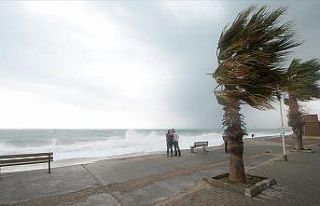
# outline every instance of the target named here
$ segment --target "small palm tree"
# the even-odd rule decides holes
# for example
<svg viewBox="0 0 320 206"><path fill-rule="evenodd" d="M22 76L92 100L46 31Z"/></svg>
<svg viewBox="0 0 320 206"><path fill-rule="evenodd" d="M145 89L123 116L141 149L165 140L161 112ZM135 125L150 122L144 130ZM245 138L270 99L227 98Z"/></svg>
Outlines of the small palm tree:
<svg viewBox="0 0 320 206"><path fill-rule="evenodd" d="M271 102L275 100L277 86L283 77L284 71L279 64L284 61L289 49L299 45L294 38L294 34L291 30L290 22L279 24L279 18L284 14L285 10L281 8L270 11L266 6L256 9L253 5L240 13L230 26L225 27L221 34L219 41L217 50L218 66L213 75L218 84L215 90L215 94L219 104L223 105L224 114L222 124L224 128L224 132L228 140L228 149L230 153L229 180L236 182L246 182L243 159L243 137L246 133L244 118L240 112L241 104L246 103L255 108L260 109L268 109L272 108Z"/></svg>
<svg viewBox="0 0 320 206"><path fill-rule="evenodd" d="M295 150L303 150L303 144L302 139L304 122L303 121L303 112L298 102L299 101L305 102L311 100L320 98L320 86L318 83L320 79L320 62L316 59L312 59L308 61L303 62L299 59L294 59L287 70L284 82L283 90L288 93L289 97L285 99L285 104L289 106L288 115L288 126L292 127L293 133L292 137L294 144Z"/></svg>

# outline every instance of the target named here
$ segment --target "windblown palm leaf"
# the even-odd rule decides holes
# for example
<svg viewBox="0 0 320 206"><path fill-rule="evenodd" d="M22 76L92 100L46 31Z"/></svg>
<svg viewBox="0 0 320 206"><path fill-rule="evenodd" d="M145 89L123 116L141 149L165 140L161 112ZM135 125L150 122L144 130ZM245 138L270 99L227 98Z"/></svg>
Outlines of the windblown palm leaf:
<svg viewBox="0 0 320 206"><path fill-rule="evenodd" d="M299 59L294 59L291 63L287 71L286 76L286 80L287 80L284 90L288 92L292 96L296 98L300 101L307 101L320 98L320 87L319 83L320 77L320 62L316 59L312 59L308 61L303 62Z"/></svg>
<svg viewBox="0 0 320 206"><path fill-rule="evenodd" d="M246 103L258 109L263 109L272 108L271 101L275 100L275 93L277 86L280 82L283 71L281 64L287 54L289 49L299 45L293 38L294 34L291 30L290 22L278 26L279 17L284 13L285 9L277 9L268 13L267 7L262 7L257 10L253 7L249 7L248 9L240 13L234 22L230 26L225 28L222 33L218 45L218 61L219 65L214 74L214 77L220 86L216 90L216 94L220 103L229 98L232 97Z"/></svg>

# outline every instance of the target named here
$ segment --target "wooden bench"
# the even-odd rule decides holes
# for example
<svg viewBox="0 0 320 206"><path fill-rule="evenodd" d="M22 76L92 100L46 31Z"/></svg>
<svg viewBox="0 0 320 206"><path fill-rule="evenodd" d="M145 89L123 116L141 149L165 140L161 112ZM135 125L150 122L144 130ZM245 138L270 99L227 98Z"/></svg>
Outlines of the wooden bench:
<svg viewBox="0 0 320 206"><path fill-rule="evenodd" d="M41 163L48 163L48 173L51 173L51 167L50 162L53 161L53 153L36 153L32 154L28 154L10 155L0 156L0 174L1 172L1 167L11 166L20 165L34 164Z"/></svg>
<svg viewBox="0 0 320 206"><path fill-rule="evenodd" d="M206 148L208 145L208 141L203 141L199 142L194 142L194 145L192 146L190 146L191 152L194 153L195 153L194 149L197 147L203 147L203 151L207 151L208 152L206 149Z"/></svg>

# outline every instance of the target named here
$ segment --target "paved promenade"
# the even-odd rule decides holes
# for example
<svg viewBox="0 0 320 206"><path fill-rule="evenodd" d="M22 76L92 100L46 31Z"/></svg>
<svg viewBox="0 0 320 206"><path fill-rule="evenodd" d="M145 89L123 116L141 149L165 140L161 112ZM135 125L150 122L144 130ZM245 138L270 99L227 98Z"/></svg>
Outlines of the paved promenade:
<svg viewBox="0 0 320 206"><path fill-rule="evenodd" d="M278 184L264 191L260 194L252 199L241 195L214 187L205 187L191 194L185 195L181 195L179 199L173 200L161 205L173 205L177 206L188 205L245 205L288 205L307 206L312 205L316 206L320 205L320 180L319 176L320 166L320 147L316 145L308 146L308 148L312 148L315 153L310 153L290 152L288 155L288 161L284 162L281 157L261 164L252 168L247 168L246 172L254 175L263 176L276 179Z"/></svg>
<svg viewBox="0 0 320 206"><path fill-rule="evenodd" d="M312 147L316 153L288 153L288 162L280 161L282 147L279 143L255 139L245 141L245 164L247 173L276 178L278 184L252 199L230 192L216 188L210 187L201 180L203 178L227 172L229 160L222 147L218 148L211 148L210 153L199 150L195 154L191 154L189 150L183 152L181 157L168 158L164 155L159 155L111 160L103 160L93 163L52 169L51 175L42 170L2 174L0 181L0 205L71 205L75 206L90 205L140 206L147 205L259 205L320 205L320 178L317 177L320 170L319 162L320 158L320 147L315 145Z"/></svg>

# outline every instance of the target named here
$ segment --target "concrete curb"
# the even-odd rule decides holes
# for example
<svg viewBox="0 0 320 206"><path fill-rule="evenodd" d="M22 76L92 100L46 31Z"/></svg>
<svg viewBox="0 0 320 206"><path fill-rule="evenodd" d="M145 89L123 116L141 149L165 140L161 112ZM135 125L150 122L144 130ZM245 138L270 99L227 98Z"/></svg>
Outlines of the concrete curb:
<svg viewBox="0 0 320 206"><path fill-rule="evenodd" d="M252 198L253 197L270 187L277 184L276 180L274 179L265 179L257 183L251 187L250 188L246 188L243 186L241 186L218 180L211 177L209 178L204 178L203 180L209 184L209 185L218 187L224 189L244 195ZM224 173L224 174L216 176L215 175L216 178L229 176L228 175L228 173ZM249 175L252 176L254 175Z"/></svg>
<svg viewBox="0 0 320 206"><path fill-rule="evenodd" d="M245 191L245 196L253 197L260 193L268 188L272 187L272 186L277 184L276 180L274 179L266 179L262 181L257 183L251 187L250 188L246 188Z"/></svg>
<svg viewBox="0 0 320 206"><path fill-rule="evenodd" d="M307 153L313 153L315 152L311 149L307 149L299 150L292 149L288 151L293 152Z"/></svg>

